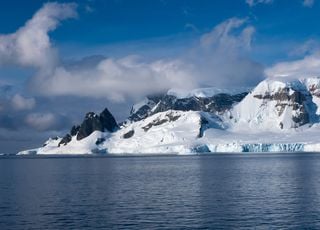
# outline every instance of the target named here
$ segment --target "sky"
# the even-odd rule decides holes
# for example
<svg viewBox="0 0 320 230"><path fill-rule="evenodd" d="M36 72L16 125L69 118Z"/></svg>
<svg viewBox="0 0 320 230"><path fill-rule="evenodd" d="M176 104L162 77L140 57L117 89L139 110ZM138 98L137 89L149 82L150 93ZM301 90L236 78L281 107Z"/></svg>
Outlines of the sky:
<svg viewBox="0 0 320 230"><path fill-rule="evenodd" d="M100 112L107 106L119 122L125 119L129 114L132 104L142 100L145 95L162 92L172 88L187 90L204 87L252 87L265 78L287 76L293 77L320 76L320 28L318 24L320 20L320 0L142 0L132 0L29 1L10 0L1 2L0 13L0 153L15 153L20 150L40 146L48 137L66 134L72 125L80 123L86 113L90 111Z"/></svg>

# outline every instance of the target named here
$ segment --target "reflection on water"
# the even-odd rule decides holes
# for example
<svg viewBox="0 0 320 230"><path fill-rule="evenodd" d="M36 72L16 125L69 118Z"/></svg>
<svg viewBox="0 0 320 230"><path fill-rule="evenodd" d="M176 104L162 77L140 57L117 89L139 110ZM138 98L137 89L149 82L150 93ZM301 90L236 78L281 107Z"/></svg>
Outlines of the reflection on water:
<svg viewBox="0 0 320 230"><path fill-rule="evenodd" d="M296 154L231 155L176 157L74 158L29 159L25 158L0 158L0 229L63 229L95 228L152 229L156 228L165 229L243 228L320 228L320 178L320 154Z"/></svg>

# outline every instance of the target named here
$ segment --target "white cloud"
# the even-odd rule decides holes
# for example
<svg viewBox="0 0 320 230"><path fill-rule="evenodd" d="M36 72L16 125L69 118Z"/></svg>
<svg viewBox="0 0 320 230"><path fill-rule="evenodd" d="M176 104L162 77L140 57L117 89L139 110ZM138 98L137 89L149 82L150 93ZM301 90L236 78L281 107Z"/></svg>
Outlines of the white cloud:
<svg viewBox="0 0 320 230"><path fill-rule="evenodd" d="M293 78L306 77L311 77L320 76L320 54L316 52L316 54L309 55L301 59L292 61L278 63L271 67L267 69L266 70L265 72L268 77L289 77Z"/></svg>
<svg viewBox="0 0 320 230"><path fill-rule="evenodd" d="M13 108L13 109L18 110L29 110L33 109L36 103L35 99L33 98L26 98L24 97L19 94L15 94L11 99L11 104Z"/></svg>
<svg viewBox="0 0 320 230"><path fill-rule="evenodd" d="M155 93L175 86L181 88L192 88L198 86L190 73L190 68L182 62L175 60L168 61L162 60L151 62L144 62L133 56L129 56L122 59L105 59L99 62L93 68L83 69L69 69L61 66L57 67L51 75L47 76L39 75L33 79L30 84L33 90L43 95L71 95L85 97L103 97L113 101L123 101L127 98L145 96L146 94Z"/></svg>
<svg viewBox="0 0 320 230"><path fill-rule="evenodd" d="M76 17L76 10L75 12L76 5L72 3L65 4L53 3L47 3L22 27L12 34L4 35L0 35L0 65L8 63L11 64L16 64L24 66L31 66L40 68L41 67L46 68L55 62L56 56L55 50L52 48L48 34L48 32L53 31L61 21L70 18Z"/></svg>
<svg viewBox="0 0 320 230"><path fill-rule="evenodd" d="M248 24L246 19L231 18L213 28L213 30L201 37L197 46L193 47L192 51L175 58L169 59L163 59L152 61L146 61L136 56L127 56L121 59L109 58L98 60L96 64L85 65L82 60L80 66L74 65L72 67L64 66L58 66L50 73L41 71L31 80L29 84L32 91L42 95L51 96L73 95L74 96L100 98L106 98L114 102L122 102L129 98L140 98L146 95L163 91L172 88L189 89L204 86L221 86L225 87L239 85L254 84L261 79L263 75L262 66L244 57L246 52L250 51L254 28Z"/></svg>
<svg viewBox="0 0 320 230"><path fill-rule="evenodd" d="M200 38L200 47L196 47L189 62L195 64L195 69L194 74L200 83L201 85L225 87L244 86L253 85L263 78L263 66L253 61L249 58L250 54L252 41L255 30L252 26L249 25L247 19L231 18L221 23Z"/></svg>
<svg viewBox="0 0 320 230"><path fill-rule="evenodd" d="M303 6L308 7L312 7L314 4L315 0L303 0Z"/></svg>
<svg viewBox="0 0 320 230"><path fill-rule="evenodd" d="M273 0L246 0L246 3L251 7L252 7L259 4L269 4L273 2Z"/></svg>
<svg viewBox="0 0 320 230"><path fill-rule="evenodd" d="M54 130L59 130L64 124L63 118L59 117L52 113L30 113L32 114L28 114L25 119L25 123L30 127L34 129L39 131Z"/></svg>
<svg viewBox="0 0 320 230"><path fill-rule="evenodd" d="M246 19L232 18L225 21L218 25L210 32L203 35L200 40L201 44L205 49L209 47L221 50L230 50L234 51L235 50L242 49L246 50L251 48L252 36L255 31L254 27L250 26L246 26L241 30L240 34L236 35L234 34L234 30L242 27L247 23Z"/></svg>

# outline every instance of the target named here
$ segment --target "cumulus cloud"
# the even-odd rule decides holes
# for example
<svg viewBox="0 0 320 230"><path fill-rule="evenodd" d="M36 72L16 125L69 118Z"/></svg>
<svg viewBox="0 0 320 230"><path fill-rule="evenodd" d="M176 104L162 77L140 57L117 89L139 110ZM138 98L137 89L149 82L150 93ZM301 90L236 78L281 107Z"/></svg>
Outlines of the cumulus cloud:
<svg viewBox="0 0 320 230"><path fill-rule="evenodd" d="M34 98L20 93L21 89L17 86L7 85L0 85L0 143L1 141L1 135L5 136L5 133L11 132L11 134L15 133L20 136L19 132L28 133L28 134L41 131L41 132L53 130L55 131L64 130L70 127L72 122L71 122L74 118L71 114L65 115L66 107L65 103L56 102L57 99L53 100L42 98ZM62 109L59 108L53 103L62 104ZM52 107L55 107L54 112L46 112L52 110ZM38 99L41 103L37 104Z"/></svg>
<svg viewBox="0 0 320 230"><path fill-rule="evenodd" d="M46 76L41 73L32 79L30 83L32 90L43 95L53 95L57 96L66 95L70 95L86 97L102 97L107 98L113 101L122 101L128 97L136 97L143 96L150 93L155 93L174 86L185 88L193 88L196 84L193 78L188 71L188 66L177 60L168 61L162 60L151 62L145 62L134 56L128 56L121 59L115 59L111 58L105 59L97 63L94 67L85 69L83 68L69 68L62 66L58 66L50 75Z"/></svg>
<svg viewBox="0 0 320 230"><path fill-rule="evenodd" d="M51 113L31 113L27 115L25 119L25 123L30 127L36 130L41 131L54 130L58 130L66 126L67 120L68 122L67 118L63 117L59 117L58 115Z"/></svg>
<svg viewBox="0 0 320 230"><path fill-rule="evenodd" d="M259 4L269 4L273 2L273 0L246 0L246 3L251 7L252 7Z"/></svg>
<svg viewBox="0 0 320 230"><path fill-rule="evenodd" d="M311 77L320 76L320 54L318 53L314 53L316 54L308 55L301 59L292 61L282 62L278 63L271 67L265 70L267 76L270 77L290 77L294 78L305 77Z"/></svg>
<svg viewBox="0 0 320 230"><path fill-rule="evenodd" d="M314 4L315 0L304 0L303 2L303 6L308 7L312 7Z"/></svg>
<svg viewBox="0 0 320 230"><path fill-rule="evenodd" d="M0 85L0 114L1 116L1 113L8 114L12 112L18 112L22 111L31 110L35 107L36 103L36 102L35 98L31 97L24 96L17 92L18 91L19 91L18 87L14 87L13 85L7 84Z"/></svg>
<svg viewBox="0 0 320 230"><path fill-rule="evenodd" d="M11 102L13 109L18 110L30 110L34 108L36 103L35 99L33 98L28 98L24 97L19 94L16 94L12 97Z"/></svg>
<svg viewBox="0 0 320 230"><path fill-rule="evenodd" d="M56 29L60 22L63 20L76 17L76 5L72 3L65 4L53 3L47 3L22 27L14 33L6 35L0 35L0 64L16 64L24 66L41 67L46 68L57 60L56 52L51 45L48 33Z"/></svg>

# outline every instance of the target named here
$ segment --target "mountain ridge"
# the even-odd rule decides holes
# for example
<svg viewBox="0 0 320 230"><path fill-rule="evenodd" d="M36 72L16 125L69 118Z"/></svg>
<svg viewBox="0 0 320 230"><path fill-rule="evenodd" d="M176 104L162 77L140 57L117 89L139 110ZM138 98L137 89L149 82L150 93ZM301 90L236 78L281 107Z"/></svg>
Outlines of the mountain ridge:
<svg viewBox="0 0 320 230"><path fill-rule="evenodd" d="M320 135L319 123L320 109L320 78L311 78L291 79L281 78L267 79L261 82L252 90L248 92L229 94L225 92L215 90L211 95L208 89L202 95L199 90L195 90L184 98L174 94L171 90L166 94L160 94L146 97L143 101L133 106L127 120L119 125L107 108L100 115L93 113L88 113L81 125L72 127L71 132L62 138L49 139L44 146L37 149L23 151L18 154L86 154L91 153L108 154L155 154L168 153L191 154L202 152L273 152L278 151L282 152L301 151L320 151L320 141L317 140Z"/></svg>

